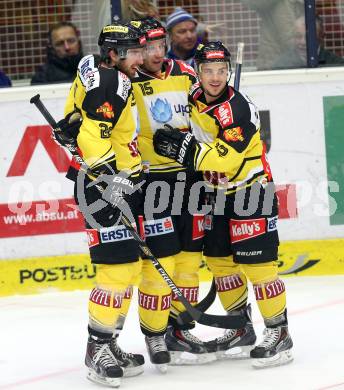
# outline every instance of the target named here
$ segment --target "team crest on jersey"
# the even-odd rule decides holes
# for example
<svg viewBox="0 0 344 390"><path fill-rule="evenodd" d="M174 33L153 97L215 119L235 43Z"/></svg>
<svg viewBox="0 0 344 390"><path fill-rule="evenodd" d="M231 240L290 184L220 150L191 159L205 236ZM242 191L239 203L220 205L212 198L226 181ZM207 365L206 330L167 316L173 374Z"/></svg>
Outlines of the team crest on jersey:
<svg viewBox="0 0 344 390"><path fill-rule="evenodd" d="M222 128L225 128L229 126L233 123L233 116L232 109L230 104L227 100L226 102L222 104L214 110L214 114L215 116L219 122Z"/></svg>
<svg viewBox="0 0 344 390"><path fill-rule="evenodd" d="M244 140L244 138L242 134L242 128L240 127L236 127L234 128L228 129L223 132L223 136L226 141L229 142L235 142L239 141L243 142Z"/></svg>
<svg viewBox="0 0 344 390"><path fill-rule="evenodd" d="M165 123L171 120L173 115L170 103L166 99L162 99L158 98L155 102L151 102L150 110L154 120L157 122L161 123Z"/></svg>
<svg viewBox="0 0 344 390"><path fill-rule="evenodd" d="M112 105L108 102L105 102L105 103L96 109L96 113L101 113L105 119L109 119L114 118L114 114Z"/></svg>

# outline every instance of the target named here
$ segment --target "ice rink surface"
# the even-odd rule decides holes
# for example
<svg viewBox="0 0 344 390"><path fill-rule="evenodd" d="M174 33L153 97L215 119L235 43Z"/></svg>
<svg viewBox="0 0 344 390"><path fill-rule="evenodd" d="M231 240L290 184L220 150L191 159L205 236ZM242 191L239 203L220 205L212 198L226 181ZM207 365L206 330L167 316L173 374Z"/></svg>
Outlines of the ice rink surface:
<svg viewBox="0 0 344 390"><path fill-rule="evenodd" d="M120 389L175 390L218 390L222 389L235 390L272 390L307 390L344 389L344 338L343 334L344 314L344 275L329 277L301 277L285 278L287 293L290 332L294 342L294 362L285 366L260 370L252 369L249 360L215 362L207 365L182 367L170 367L166 375L160 374L150 363L146 353L143 337L140 332L136 310L136 297L134 297L124 331L121 335L119 344L127 351L144 353L146 360L145 372L141 376L123 379ZM87 290L73 292L49 292L38 295L0 298L0 322L1 326L0 349L0 389L65 390L106 389L90 382L85 377L86 370L83 365L87 334ZM206 340L222 334L222 330L199 326L193 332ZM258 341L261 340L263 325L254 302L253 307L253 315ZM223 312L220 305L217 301L210 311L218 313ZM202 284L201 296L206 295L209 284Z"/></svg>

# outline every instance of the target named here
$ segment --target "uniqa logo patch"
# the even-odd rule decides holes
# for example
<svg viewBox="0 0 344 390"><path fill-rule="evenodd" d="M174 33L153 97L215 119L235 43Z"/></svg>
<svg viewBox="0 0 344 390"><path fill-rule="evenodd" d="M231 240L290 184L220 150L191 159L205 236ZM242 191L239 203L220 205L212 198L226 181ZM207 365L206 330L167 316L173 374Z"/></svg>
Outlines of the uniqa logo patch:
<svg viewBox="0 0 344 390"><path fill-rule="evenodd" d="M168 99L162 99L158 98L155 102L151 102L151 105L150 110L154 120L160 123L165 123L171 120L173 115L172 111L171 106L167 100Z"/></svg>

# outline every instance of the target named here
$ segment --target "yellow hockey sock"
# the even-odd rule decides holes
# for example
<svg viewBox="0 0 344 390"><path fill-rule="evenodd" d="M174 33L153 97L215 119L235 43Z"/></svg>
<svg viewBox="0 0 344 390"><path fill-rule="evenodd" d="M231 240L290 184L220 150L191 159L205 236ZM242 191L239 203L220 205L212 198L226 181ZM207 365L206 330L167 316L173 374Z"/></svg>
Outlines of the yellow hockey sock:
<svg viewBox="0 0 344 390"><path fill-rule="evenodd" d="M234 310L245 306L247 301L247 281L246 277L242 271L240 265L234 263L232 255L227 257L206 257L207 263L215 279L216 287L222 305L226 311Z"/></svg>
<svg viewBox="0 0 344 390"><path fill-rule="evenodd" d="M141 262L133 262L135 263L109 265L101 264L97 265L96 285L91 292L89 299L89 324L91 328L97 331L107 333L113 333L114 330L122 310L123 298L127 289L134 281L141 269ZM123 314L126 309L124 309Z"/></svg>
<svg viewBox="0 0 344 390"><path fill-rule="evenodd" d="M278 277L278 267L276 262L271 262L256 264L247 264L243 265L244 272L253 285L254 290L257 303L262 316L266 319L269 319L278 316L284 312L286 305L286 295L284 282Z"/></svg>
<svg viewBox="0 0 344 390"><path fill-rule="evenodd" d="M171 303L171 290L163 279L162 277L152 264L150 260L143 260L142 273L142 278L139 287L139 312L141 328L145 335L158 334L163 334L165 331L167 326ZM173 255L159 259L159 261L168 274L172 277L175 264Z"/></svg>

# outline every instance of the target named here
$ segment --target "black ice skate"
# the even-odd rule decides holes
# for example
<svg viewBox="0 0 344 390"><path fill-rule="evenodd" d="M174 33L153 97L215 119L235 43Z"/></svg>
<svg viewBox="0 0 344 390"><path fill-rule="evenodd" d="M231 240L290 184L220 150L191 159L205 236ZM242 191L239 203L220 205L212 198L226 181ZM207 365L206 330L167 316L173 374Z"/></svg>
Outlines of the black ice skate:
<svg viewBox="0 0 344 390"><path fill-rule="evenodd" d="M292 361L293 357L291 351L293 344L292 340L288 331L286 312L277 319L266 320L265 323L266 327L264 331L264 340L252 350L250 354L252 361L252 366L256 368L263 368L283 365ZM284 323L274 325L281 317Z"/></svg>
<svg viewBox="0 0 344 390"><path fill-rule="evenodd" d="M88 340L85 360L85 364L89 368L87 378L95 383L99 383L113 387L119 387L123 372L116 359L110 349L109 340L98 339L92 336L90 336Z"/></svg>
<svg viewBox="0 0 344 390"><path fill-rule="evenodd" d="M171 360L170 354L167 348L165 341L164 336L152 336L150 337L146 336L145 339L146 344L149 355L151 361L156 367L160 372L165 373L167 372L167 364L169 364Z"/></svg>
<svg viewBox="0 0 344 390"><path fill-rule="evenodd" d="M138 375L144 372L144 356L140 354L136 354L124 352L117 343L117 337L113 337L110 344L110 349L123 371L123 377L130 377Z"/></svg>
<svg viewBox="0 0 344 390"><path fill-rule="evenodd" d="M245 327L241 329L227 329L222 337L217 338L213 341L209 342L215 344L216 355L217 359L221 360L228 359L244 359L250 357L250 351L254 348L256 340L256 335L252 324L251 315L251 308L249 304L247 307L241 310L244 313L240 313L247 316L248 320Z"/></svg>
<svg viewBox="0 0 344 390"><path fill-rule="evenodd" d="M176 330L170 326L167 330L165 337L166 344L171 356L171 365L184 365L205 364L216 360L215 351L213 347L207 343L202 342L200 339L193 335L187 330Z"/></svg>

